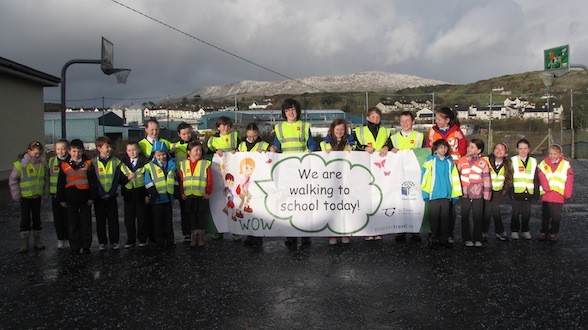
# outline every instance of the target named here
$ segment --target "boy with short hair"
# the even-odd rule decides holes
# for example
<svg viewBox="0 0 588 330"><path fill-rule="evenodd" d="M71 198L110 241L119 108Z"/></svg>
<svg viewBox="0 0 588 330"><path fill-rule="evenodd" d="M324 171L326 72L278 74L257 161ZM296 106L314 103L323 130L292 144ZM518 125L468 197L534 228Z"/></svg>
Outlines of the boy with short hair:
<svg viewBox="0 0 588 330"><path fill-rule="evenodd" d="M106 251L106 245L110 238L111 248L115 250L119 250L119 227L118 216L117 193L120 176L120 160L116 157L112 155L112 141L107 137L103 136L97 138L95 143L99 154L92 160L92 163L98 180L97 185L97 191L98 197L95 201L94 206L99 247L99 251ZM106 231L107 222L108 224L108 238Z"/></svg>
<svg viewBox="0 0 588 330"><path fill-rule="evenodd" d="M123 175L121 177L121 193L124 199L124 222L127 233L127 240L124 246L125 249L134 247L138 238L140 248L146 246L148 235L148 229L145 222L145 217L147 198L144 179L144 166L147 161L144 155L140 153L138 142L134 141L129 141L126 145L126 156L123 157L120 168Z"/></svg>
<svg viewBox="0 0 588 330"><path fill-rule="evenodd" d="M67 210L61 206L56 197L58 179L60 171L60 164L65 161L69 161L68 149L69 145L69 141L65 139L60 139L54 143L55 156L50 158L48 162L49 180L50 183L49 190L51 197L52 210L56 234L58 239L57 244L57 249L63 249L65 246L68 239Z"/></svg>
<svg viewBox="0 0 588 330"><path fill-rule="evenodd" d="M233 152L237 150L239 142L239 137L237 131L232 131L233 123L230 117L222 116L218 118L216 125L218 131L215 135L210 137L207 144L210 153L215 153L220 156L222 156L224 152L229 151Z"/></svg>
<svg viewBox="0 0 588 330"><path fill-rule="evenodd" d="M175 159L176 163L179 164L183 161L187 159L187 147L188 143L194 141L193 129L191 125L185 122L181 122L178 126L177 130L179 141L173 143L171 147L170 152L171 156ZM179 201L180 205L181 217L181 223L182 233L184 236L184 242L191 242L191 228L189 216L185 209L185 201L180 198Z"/></svg>

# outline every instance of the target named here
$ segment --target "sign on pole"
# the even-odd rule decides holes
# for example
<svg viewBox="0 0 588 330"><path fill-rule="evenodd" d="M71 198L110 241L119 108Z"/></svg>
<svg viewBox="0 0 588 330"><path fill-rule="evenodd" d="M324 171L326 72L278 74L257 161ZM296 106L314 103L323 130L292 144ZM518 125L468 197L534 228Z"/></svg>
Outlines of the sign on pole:
<svg viewBox="0 0 588 330"><path fill-rule="evenodd" d="M565 71L569 70L569 45L560 46L544 50L544 70L548 71L557 70L565 70Z"/></svg>

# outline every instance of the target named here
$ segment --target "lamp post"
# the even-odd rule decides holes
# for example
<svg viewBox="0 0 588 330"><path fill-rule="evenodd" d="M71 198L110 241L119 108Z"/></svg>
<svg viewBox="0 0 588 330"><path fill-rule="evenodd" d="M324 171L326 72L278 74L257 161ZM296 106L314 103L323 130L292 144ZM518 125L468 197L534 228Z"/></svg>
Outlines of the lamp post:
<svg viewBox="0 0 588 330"><path fill-rule="evenodd" d="M493 95L491 91L490 96L489 116L489 121L487 143L488 149L489 151L492 146L492 126L491 128L492 120L492 114L493 108L492 110L493 102Z"/></svg>

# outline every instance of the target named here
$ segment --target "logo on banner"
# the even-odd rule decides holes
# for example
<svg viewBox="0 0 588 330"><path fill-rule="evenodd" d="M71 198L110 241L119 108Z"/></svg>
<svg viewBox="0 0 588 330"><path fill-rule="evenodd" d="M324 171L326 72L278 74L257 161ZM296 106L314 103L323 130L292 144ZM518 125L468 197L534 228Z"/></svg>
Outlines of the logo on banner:
<svg viewBox="0 0 588 330"><path fill-rule="evenodd" d="M401 191L402 199L405 200L415 200L416 198L416 189L413 188L417 185L412 181L406 181L402 183L401 187Z"/></svg>

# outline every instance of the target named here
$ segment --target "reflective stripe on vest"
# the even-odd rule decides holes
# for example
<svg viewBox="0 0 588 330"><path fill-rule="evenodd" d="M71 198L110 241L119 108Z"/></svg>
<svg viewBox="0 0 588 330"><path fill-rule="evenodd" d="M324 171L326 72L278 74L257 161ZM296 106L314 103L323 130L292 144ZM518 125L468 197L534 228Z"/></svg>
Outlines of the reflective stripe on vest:
<svg viewBox="0 0 588 330"><path fill-rule="evenodd" d="M370 146L377 151L381 150L385 146L390 134L389 130L387 128L380 126L376 138L373 137L373 135L367 126L355 127L355 132L358 139L359 144L364 145Z"/></svg>
<svg viewBox="0 0 588 330"><path fill-rule="evenodd" d="M567 175L568 171L571 166L569 162L563 159L562 159L553 173L551 166L545 162L545 160L542 161L539 166L539 170L544 174L548 182L550 189L564 196L565 191L565 187L567 179ZM540 194L542 195L546 193L541 186L540 188Z"/></svg>
<svg viewBox="0 0 588 330"><path fill-rule="evenodd" d="M404 136L401 132L398 132L390 136L394 147L400 150L408 150L416 148L420 148L423 144L424 134L413 130L408 136Z"/></svg>
<svg viewBox="0 0 588 330"><path fill-rule="evenodd" d="M174 155L175 160L179 163L180 162L187 159L187 143L179 143L182 141L178 141L174 143L173 143L171 147L171 150L175 148Z"/></svg>
<svg viewBox="0 0 588 330"><path fill-rule="evenodd" d="M523 193L526 191L530 194L534 194L534 183L535 171L537 167L537 161L532 157L528 157L527 165L528 166L524 167L523 163L518 156L514 156L511 158L513 169L513 185L515 193Z"/></svg>
<svg viewBox="0 0 588 330"><path fill-rule="evenodd" d="M491 164L490 166L490 161L488 157L484 157L488 163L491 177L492 186L492 190L495 191L500 191L502 190L504 186L505 176L505 168L506 167L502 166L498 172L495 171L493 166Z"/></svg>
<svg viewBox="0 0 588 330"><path fill-rule="evenodd" d="M247 143L243 140L239 145L238 149L237 150L241 152L247 152L251 151L260 152L266 151L269 147L268 143L264 141L261 141L255 144L251 149L252 150L247 150Z"/></svg>
<svg viewBox="0 0 588 330"><path fill-rule="evenodd" d="M154 163L149 161L147 168L151 174L152 182L156 189L159 194L172 194L173 196L174 191L175 179L173 175L173 171L168 171L167 176L164 172L163 169Z"/></svg>
<svg viewBox="0 0 588 330"><path fill-rule="evenodd" d="M125 186L126 189L131 189L135 188L144 187L145 186L144 177L144 171L145 171L144 167L139 167L134 173L126 164L122 163L121 164L121 172L126 176L127 176L133 172L136 176L128 182Z"/></svg>
<svg viewBox="0 0 588 330"><path fill-rule="evenodd" d="M182 183L185 196L204 196L207 183L207 175L206 170L210 167L211 163L210 161L201 159L196 165L193 172L191 172L190 160L186 160L181 163L179 168L182 173L183 180Z"/></svg>
<svg viewBox="0 0 588 330"><path fill-rule="evenodd" d="M434 188L436 173L436 163L438 159L434 158L422 164L425 170L422 181L421 186L422 190L431 196ZM449 179L451 183L451 197L452 199L463 195L459 176L456 166L451 162L451 171L449 175Z"/></svg>
<svg viewBox="0 0 588 330"><path fill-rule="evenodd" d="M48 164L49 170L49 191L52 195L57 193L57 186L60 168L59 163L60 165L60 160L56 157L51 157L49 160Z"/></svg>
<svg viewBox="0 0 588 330"><path fill-rule="evenodd" d="M320 147L322 151L329 150L333 150L332 146L331 144L324 141L321 141L320 143ZM344 148L344 151L349 151L353 150L352 146L348 143L347 143Z"/></svg>
<svg viewBox="0 0 588 330"><path fill-rule="evenodd" d="M119 159L115 157L111 157L107 162L106 166L104 166L103 162L98 160L98 158L94 158L92 161L97 177L99 181L105 192L109 192L113 184L114 176L115 172L120 163Z"/></svg>
<svg viewBox="0 0 588 330"><path fill-rule="evenodd" d="M310 129L310 124L300 121L300 120L292 124L285 122L280 123L275 125L274 130L277 138L281 145L281 149L282 153L303 152L307 150L307 142L310 137L306 135Z"/></svg>
<svg viewBox="0 0 588 330"><path fill-rule="evenodd" d="M236 150L238 146L238 132L230 132L229 134L221 136L213 136L209 138L208 143L208 148L214 150L229 151Z"/></svg>
<svg viewBox="0 0 588 330"><path fill-rule="evenodd" d="M83 190L89 189L89 184L87 172L90 167L92 163L90 160L85 160L80 166L80 167L74 170L68 162L62 162L60 166L62 170L66 176L66 181L65 188L74 187L78 189Z"/></svg>
<svg viewBox="0 0 588 330"><path fill-rule="evenodd" d="M19 185L21 197L27 198L37 196L41 196L43 193L45 181L44 181L47 169L43 163L39 163L37 168L33 163L28 163L24 169L20 161L15 161L13 164L15 168L16 168L20 175Z"/></svg>
<svg viewBox="0 0 588 330"><path fill-rule="evenodd" d="M439 139L444 139L448 142L449 146L449 153L454 161L455 163L461 156L459 149L459 140L455 136L456 131L451 132L445 137L434 129L432 127L429 131L428 138L429 142L429 146L432 146L433 142Z"/></svg>
<svg viewBox="0 0 588 330"><path fill-rule="evenodd" d="M485 167L488 167L488 164L485 159L481 158L475 160L471 166L467 157L463 157L458 160L457 166L458 164L461 181L461 185L465 187L472 183L477 183L482 182L482 173Z"/></svg>
<svg viewBox="0 0 588 330"><path fill-rule="evenodd" d="M151 157L152 149L153 145L145 138L141 140L140 140L138 144L139 144L139 148L141 152L145 155L145 157L149 158ZM168 141L164 139L160 139L157 141L160 141L165 144L168 149L170 148L171 143Z"/></svg>

